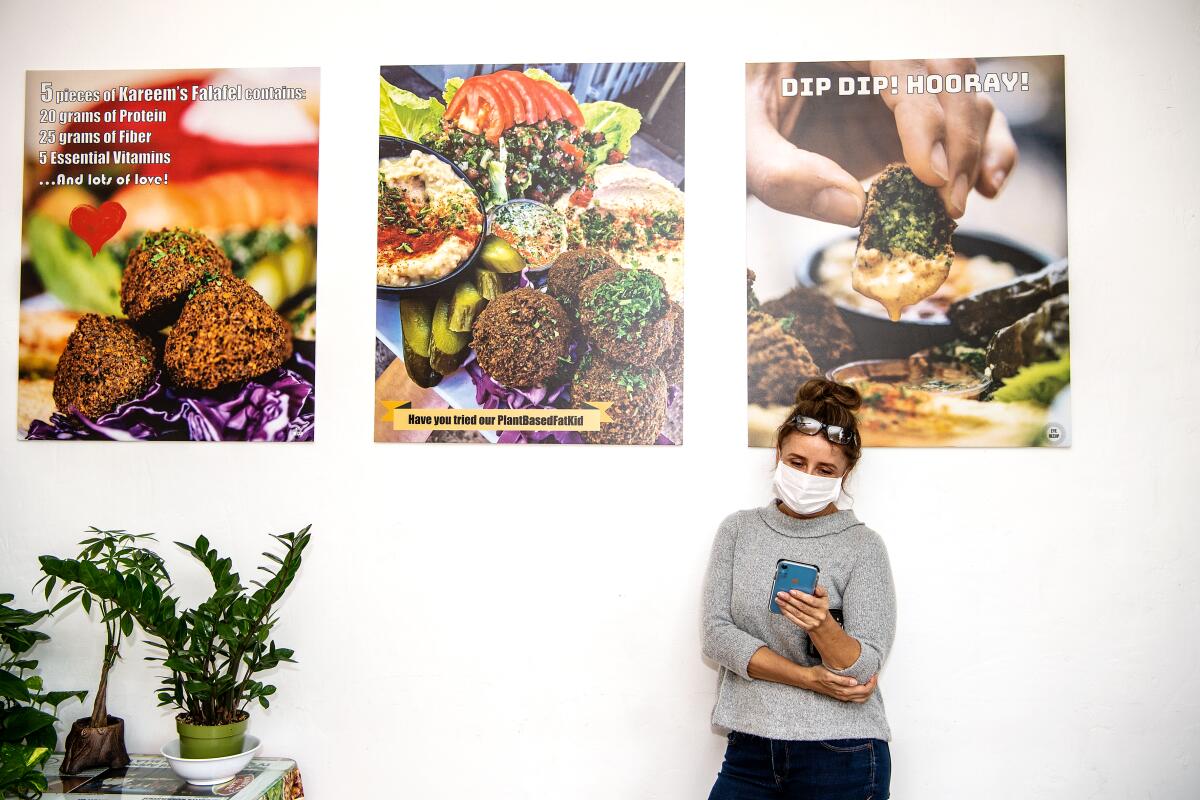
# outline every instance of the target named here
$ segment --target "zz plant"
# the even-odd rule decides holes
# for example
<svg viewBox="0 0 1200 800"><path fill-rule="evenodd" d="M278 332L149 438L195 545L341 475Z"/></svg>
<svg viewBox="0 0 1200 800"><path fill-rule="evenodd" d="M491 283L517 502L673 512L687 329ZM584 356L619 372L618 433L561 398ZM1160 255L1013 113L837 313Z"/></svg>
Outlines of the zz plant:
<svg viewBox="0 0 1200 800"><path fill-rule="evenodd" d="M157 692L160 706L174 706L179 710L178 721L195 726L222 726L246 720L249 705L255 702L266 708L276 688L255 678L283 662L292 662L293 650L276 646L270 635L278 619L274 609L295 578L301 564L302 553L310 541L309 525L297 532L271 536L284 546L280 556L267 551L263 554L273 565L258 567L270 576L265 582L249 581L255 590L244 587L229 558L220 556L203 535L192 544L175 543L205 566L215 587L211 596L194 608L185 608L153 581L134 574L100 567L85 560L40 557L44 572L67 585L80 587L134 620L150 639L148 643L161 653L147 659L160 662L167 671Z"/></svg>

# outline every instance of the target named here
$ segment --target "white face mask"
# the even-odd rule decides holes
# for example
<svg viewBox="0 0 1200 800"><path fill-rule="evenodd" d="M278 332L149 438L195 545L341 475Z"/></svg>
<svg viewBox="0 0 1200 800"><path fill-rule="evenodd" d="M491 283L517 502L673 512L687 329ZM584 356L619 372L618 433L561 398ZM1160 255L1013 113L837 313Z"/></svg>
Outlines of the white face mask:
<svg viewBox="0 0 1200 800"><path fill-rule="evenodd" d="M815 476L789 466L780 461L776 467L773 479L773 486L776 496L795 512L804 515L813 514L824 509L831 503L836 501L841 493L841 478L833 477Z"/></svg>

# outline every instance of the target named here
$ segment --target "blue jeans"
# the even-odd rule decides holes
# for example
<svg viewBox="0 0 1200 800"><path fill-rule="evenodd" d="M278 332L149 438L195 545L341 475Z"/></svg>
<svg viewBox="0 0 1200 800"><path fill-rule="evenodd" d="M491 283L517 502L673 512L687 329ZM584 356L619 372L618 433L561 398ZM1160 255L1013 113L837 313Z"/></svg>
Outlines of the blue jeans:
<svg viewBox="0 0 1200 800"><path fill-rule="evenodd" d="M884 800L889 797L891 762L888 742L877 739L851 739L816 741L773 740L738 732L731 732L724 762L708 800Z"/></svg>

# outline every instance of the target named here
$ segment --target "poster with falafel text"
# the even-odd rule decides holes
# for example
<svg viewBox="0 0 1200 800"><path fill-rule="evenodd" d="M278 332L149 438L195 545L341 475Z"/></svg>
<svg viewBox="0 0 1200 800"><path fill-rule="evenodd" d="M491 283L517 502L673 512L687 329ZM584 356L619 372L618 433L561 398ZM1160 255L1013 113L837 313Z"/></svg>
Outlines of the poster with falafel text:
<svg viewBox="0 0 1200 800"><path fill-rule="evenodd" d="M309 68L26 72L24 197L20 278L18 438L35 440L311 441L314 437L316 250L319 121L319 70Z"/></svg>
<svg viewBox="0 0 1200 800"><path fill-rule="evenodd" d="M376 320L375 440L379 442L438 442L680 445L683 402L684 64L642 62L385 66L380 71Z"/></svg>
<svg viewBox="0 0 1200 800"><path fill-rule="evenodd" d="M968 59L746 64L748 445L772 448L803 381L817 375L855 386L863 396L859 416L863 445L902 447L1064 447L1070 444L1070 360L1063 57L1059 56Z"/></svg>

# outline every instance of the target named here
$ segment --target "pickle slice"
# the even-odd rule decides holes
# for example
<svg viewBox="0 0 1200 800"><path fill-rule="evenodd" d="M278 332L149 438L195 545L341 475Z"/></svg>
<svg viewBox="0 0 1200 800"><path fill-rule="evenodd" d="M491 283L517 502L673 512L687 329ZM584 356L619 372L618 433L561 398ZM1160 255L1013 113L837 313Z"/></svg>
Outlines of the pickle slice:
<svg viewBox="0 0 1200 800"><path fill-rule="evenodd" d="M420 355L428 357L430 346L433 309L428 301L417 299L404 299L399 302L402 330L405 343Z"/></svg>
<svg viewBox="0 0 1200 800"><path fill-rule="evenodd" d="M406 369L411 379L419 386L426 388L436 385L442 376L431 367L430 354L432 342L432 323L433 309L428 301L417 299L405 299L400 301L400 313L403 336L403 356Z"/></svg>
<svg viewBox="0 0 1200 800"><path fill-rule="evenodd" d="M429 360L432 368L443 375L453 372L464 362L468 352L467 345L470 339L470 334L452 330L449 325L451 302L450 298L444 296L438 300L433 313L431 329L432 333Z"/></svg>
<svg viewBox="0 0 1200 800"><path fill-rule="evenodd" d="M476 283L483 298L488 301L496 299L504 291L501 276L493 270L481 267L476 270Z"/></svg>
<svg viewBox="0 0 1200 800"><path fill-rule="evenodd" d="M470 333L473 322L486 301L476 286L469 280L458 284L455 288L449 311L448 326L451 331L463 333Z"/></svg>
<svg viewBox="0 0 1200 800"><path fill-rule="evenodd" d="M481 250L480 258L487 267L499 273L516 273L525 268L526 262L521 256L507 241L495 236L488 236Z"/></svg>

